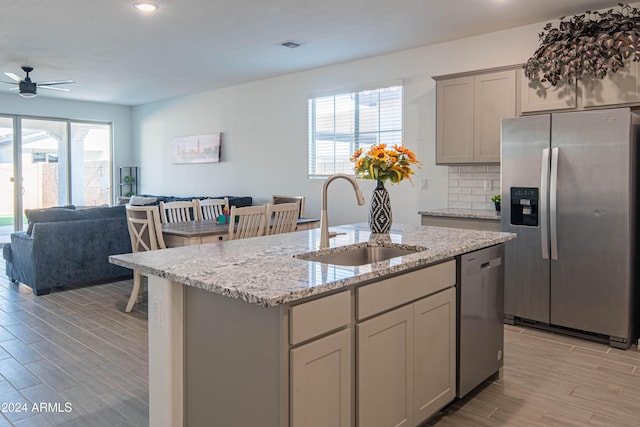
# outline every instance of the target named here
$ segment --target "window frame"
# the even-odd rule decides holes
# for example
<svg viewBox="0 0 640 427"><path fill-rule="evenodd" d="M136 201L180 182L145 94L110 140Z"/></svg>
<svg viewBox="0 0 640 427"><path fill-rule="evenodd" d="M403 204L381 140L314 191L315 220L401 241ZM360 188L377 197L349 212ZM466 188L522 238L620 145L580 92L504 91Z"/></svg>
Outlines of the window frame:
<svg viewBox="0 0 640 427"><path fill-rule="evenodd" d="M333 174L338 172L355 175L352 167L347 171L342 169L337 170L338 162L348 161L352 153L362 146L367 147L372 144L362 142L363 135L375 135L376 143L380 143L382 134L399 133L399 139L390 144L402 144L404 137L404 83L401 79L394 81L359 87L351 90L343 90L309 96L307 102L308 138L307 142L308 156L307 173L309 179L324 179ZM317 104L319 99L333 97L334 101L333 137L334 157L332 162L333 173L318 173L317 167L318 151L317 140L318 142L317 121L318 117ZM353 107L350 112L353 116L353 140L351 144L349 157L344 159L335 157L336 131L335 106L336 98L348 95L353 96ZM399 128L383 129L381 121L380 93L386 90L391 90L398 87L400 95ZM361 95L368 91L378 91L377 122L377 129L373 131L361 131L360 100Z"/></svg>

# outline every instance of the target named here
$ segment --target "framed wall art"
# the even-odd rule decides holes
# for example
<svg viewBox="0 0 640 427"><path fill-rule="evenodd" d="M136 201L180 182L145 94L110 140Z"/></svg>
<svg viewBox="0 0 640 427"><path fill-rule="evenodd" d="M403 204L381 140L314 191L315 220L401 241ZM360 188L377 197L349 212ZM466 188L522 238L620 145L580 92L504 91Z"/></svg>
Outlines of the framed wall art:
<svg viewBox="0 0 640 427"><path fill-rule="evenodd" d="M220 162L221 144L221 133L213 133L211 134L195 135L175 137L171 139L171 160L173 164L186 164L209 163Z"/></svg>

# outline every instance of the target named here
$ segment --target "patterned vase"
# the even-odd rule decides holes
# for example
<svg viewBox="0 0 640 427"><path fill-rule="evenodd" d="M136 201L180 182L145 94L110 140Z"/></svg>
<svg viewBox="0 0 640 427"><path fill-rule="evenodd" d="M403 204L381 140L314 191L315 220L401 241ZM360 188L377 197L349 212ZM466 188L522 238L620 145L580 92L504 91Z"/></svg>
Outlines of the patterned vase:
<svg viewBox="0 0 640 427"><path fill-rule="evenodd" d="M377 185L373 192L370 208L368 221L371 232L374 233L381 234L388 233L392 224L392 218L391 205L389 195L383 181L377 181Z"/></svg>

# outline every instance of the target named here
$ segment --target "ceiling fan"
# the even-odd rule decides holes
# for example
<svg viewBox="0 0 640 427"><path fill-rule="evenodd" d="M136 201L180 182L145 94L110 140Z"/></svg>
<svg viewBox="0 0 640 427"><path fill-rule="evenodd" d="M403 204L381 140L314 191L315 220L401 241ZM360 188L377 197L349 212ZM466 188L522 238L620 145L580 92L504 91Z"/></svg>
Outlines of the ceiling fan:
<svg viewBox="0 0 640 427"><path fill-rule="evenodd" d="M25 78L22 79L14 73L6 72L4 74L15 81L13 82L2 81L1 83L12 84L16 84L18 85L8 90L18 90L21 97L30 98L37 96L37 88L42 88L63 91L69 91L69 89L56 87L56 85L74 83L76 83L72 80L51 81L43 82L32 82L29 73L33 71L33 67L27 66L22 66L21 68L26 74Z"/></svg>

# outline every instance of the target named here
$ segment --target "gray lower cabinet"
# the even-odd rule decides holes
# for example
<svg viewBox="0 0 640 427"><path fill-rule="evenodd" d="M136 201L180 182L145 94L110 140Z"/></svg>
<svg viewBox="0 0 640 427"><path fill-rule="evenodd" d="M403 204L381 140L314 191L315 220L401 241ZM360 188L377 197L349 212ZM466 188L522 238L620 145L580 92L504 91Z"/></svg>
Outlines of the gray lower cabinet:
<svg viewBox="0 0 640 427"><path fill-rule="evenodd" d="M291 427L324 427L328 426L347 427L351 425L352 419L352 405L351 392L352 388L351 349L352 334L349 328L303 345L290 351L291 375Z"/></svg>
<svg viewBox="0 0 640 427"><path fill-rule="evenodd" d="M375 427L414 426L413 405L413 306L409 305L379 316L357 325L357 341L358 355L357 359L358 391L357 416L359 426Z"/></svg>
<svg viewBox="0 0 640 427"><path fill-rule="evenodd" d="M414 304L414 414L417 423L430 417L454 399L456 390L456 295L455 288L450 288Z"/></svg>
<svg viewBox="0 0 640 427"><path fill-rule="evenodd" d="M185 425L199 426L334 427L416 426L454 399L455 386L455 302L456 260L448 261L297 303L265 308L189 286L184 287L185 324L184 329L184 395Z"/></svg>
<svg viewBox="0 0 640 427"><path fill-rule="evenodd" d="M449 288L410 304L373 318L357 325L357 388L358 392L357 413L358 425L370 427L414 426L424 421L454 399L455 395L456 329L455 288Z"/></svg>

